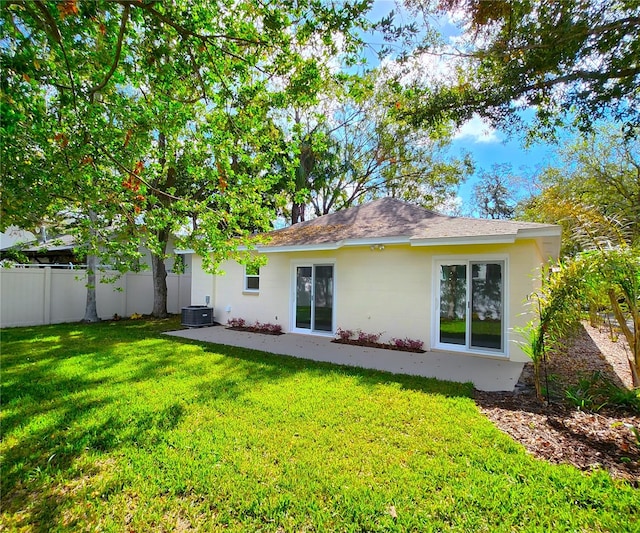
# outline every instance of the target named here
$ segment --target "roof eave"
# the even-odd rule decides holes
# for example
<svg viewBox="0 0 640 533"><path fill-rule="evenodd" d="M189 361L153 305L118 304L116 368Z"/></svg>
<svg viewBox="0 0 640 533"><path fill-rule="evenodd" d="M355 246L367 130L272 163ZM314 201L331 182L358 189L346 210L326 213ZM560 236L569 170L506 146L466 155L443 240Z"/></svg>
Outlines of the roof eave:
<svg viewBox="0 0 640 533"><path fill-rule="evenodd" d="M469 236L442 237L432 238L414 238L410 240L411 246L418 247L434 246L463 245L490 244L510 244L516 241L516 235L512 234L505 234L501 235L491 235Z"/></svg>
<svg viewBox="0 0 640 533"><path fill-rule="evenodd" d="M280 246L260 245L255 248L260 252L265 253L296 252L313 251L334 250L345 247L352 247L378 245L409 244L410 238L402 235L401 237L384 237L356 239L346 239L334 242L311 244L300 244L284 245Z"/></svg>
<svg viewBox="0 0 640 533"><path fill-rule="evenodd" d="M554 251L559 249L561 230L559 226L548 226L537 228L521 228L514 233L468 236L453 236L429 238L413 238L406 236L374 237L355 239L345 239L333 242L305 244L271 245L258 245L252 250L262 253L280 253L303 252L331 251L346 247L353 247L379 245L409 245L413 247L473 245L484 244L511 244L520 239L534 239L547 244L546 249ZM195 253L192 249L175 251L179 254ZM239 246L238 251L249 251L247 246ZM550 254L557 257L557 252Z"/></svg>
<svg viewBox="0 0 640 533"><path fill-rule="evenodd" d="M255 247L255 251L262 253L282 253L289 252L312 251L325 251L339 249L342 245L342 241L338 242L334 242L302 245L285 245L279 246L259 245ZM248 251L247 247L244 246L237 249L241 251Z"/></svg>
<svg viewBox="0 0 640 533"><path fill-rule="evenodd" d="M551 260L555 261L559 258L561 249L561 226L548 226L541 228L537 228L521 229L518 233L518 237L522 239L534 239L544 260Z"/></svg>
<svg viewBox="0 0 640 533"><path fill-rule="evenodd" d="M517 233L519 238L529 238L552 237L561 237L561 226L545 226L538 228L523 228L519 229Z"/></svg>

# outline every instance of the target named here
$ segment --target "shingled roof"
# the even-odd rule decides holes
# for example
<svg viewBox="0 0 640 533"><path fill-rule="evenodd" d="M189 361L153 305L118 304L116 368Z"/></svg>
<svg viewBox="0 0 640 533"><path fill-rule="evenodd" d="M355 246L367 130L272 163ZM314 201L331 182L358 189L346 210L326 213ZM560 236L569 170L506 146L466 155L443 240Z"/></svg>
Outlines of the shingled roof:
<svg viewBox="0 0 640 533"><path fill-rule="evenodd" d="M383 198L365 204L340 211L269 233L266 248L295 247L320 247L331 244L336 247L371 243L375 241L382 243L403 243L415 245L458 244L469 242L512 242L517 238L527 237L531 238L542 237L557 238L559 249L560 227L555 225L513 221L480 219L447 216L392 198Z"/></svg>

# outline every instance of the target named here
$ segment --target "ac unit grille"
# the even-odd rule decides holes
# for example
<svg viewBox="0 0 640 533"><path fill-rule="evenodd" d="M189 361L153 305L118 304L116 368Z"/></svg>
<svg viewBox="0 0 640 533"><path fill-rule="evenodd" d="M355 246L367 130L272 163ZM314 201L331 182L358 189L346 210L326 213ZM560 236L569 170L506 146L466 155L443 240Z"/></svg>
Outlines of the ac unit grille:
<svg viewBox="0 0 640 533"><path fill-rule="evenodd" d="M205 306L190 306L182 308L181 320L182 326L193 327L199 327L210 326L214 324L213 308Z"/></svg>

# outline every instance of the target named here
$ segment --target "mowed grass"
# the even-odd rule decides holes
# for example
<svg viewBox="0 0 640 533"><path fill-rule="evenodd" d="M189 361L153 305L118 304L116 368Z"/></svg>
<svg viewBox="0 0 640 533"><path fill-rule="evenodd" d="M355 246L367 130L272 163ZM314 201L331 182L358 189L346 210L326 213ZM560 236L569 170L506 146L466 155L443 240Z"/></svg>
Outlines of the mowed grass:
<svg viewBox="0 0 640 533"><path fill-rule="evenodd" d="M2 509L0 518L3 531L638 531L639 491L600 472L588 475L568 466L555 466L530 458L522 447L497 430L475 407L470 386L347 368L228 347L195 343L161 335L161 331L179 327L176 321L125 322L10 329L2 331Z"/></svg>

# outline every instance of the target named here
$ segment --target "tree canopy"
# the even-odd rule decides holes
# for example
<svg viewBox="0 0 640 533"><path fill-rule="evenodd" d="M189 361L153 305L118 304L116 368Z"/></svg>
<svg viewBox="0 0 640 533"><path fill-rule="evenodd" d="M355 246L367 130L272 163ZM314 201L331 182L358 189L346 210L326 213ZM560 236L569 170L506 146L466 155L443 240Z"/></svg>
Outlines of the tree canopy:
<svg viewBox="0 0 640 533"><path fill-rule="evenodd" d="M321 60L303 56L304 46L320 39L328 53L338 53L337 39L343 41L342 52L353 52L357 40L351 31L366 24L361 15L368 7L368 2L341 3L340 8L310 1L265 6L248 1L229 4L179 0L169 4L134 0L84 2L64 1L4 1L0 12L2 33L2 134L7 146L3 168L4 195L2 224L18 222L44 210L53 199L70 197L84 182L81 169L103 165L116 175L132 176L144 183L144 143L156 126L151 119L161 117L157 101L173 102L187 111L200 104L226 114L237 139L251 135L263 114L236 116L237 108L273 107L292 100L312 98L323 75ZM229 142L218 143L218 163L228 164Z"/></svg>
<svg viewBox="0 0 640 533"><path fill-rule="evenodd" d="M543 0L538 2L490 0L444 0L435 7L428 1L413 0L406 2L410 7L430 9L440 13L456 13L466 34L443 52L455 67L449 81L411 88L408 98L417 102L411 113L415 121L421 123L451 119L461 122L477 113L496 124L513 125L518 119L517 111L527 108L535 108L537 123L531 131L538 135L550 132L566 120L575 124L583 131L589 131L596 119L605 118L614 120L625 126L627 135L636 134L640 119L640 2L636 0Z"/></svg>
<svg viewBox="0 0 640 533"><path fill-rule="evenodd" d="M213 249L212 266L248 240L252 230L266 228L272 219L273 203L263 201L282 174L275 174L273 164L280 146L272 141L270 110L313 99L330 68L329 59L353 61L361 47L358 32L369 27L363 15L369 7L369 1L342 2L339 6L310 0L261 5L249 0L231 3L176 0L170 3L141 0L79 1L8 0L0 6L1 43L0 128L3 144L1 224L29 227L47 217L85 216L78 236L91 255L106 247L111 254L135 250L144 242L159 259L164 259L167 233L180 229L190 245L207 257Z"/></svg>
<svg viewBox="0 0 640 533"><path fill-rule="evenodd" d="M627 138L620 128L610 124L600 126L592 133L582 136L558 149L560 164L546 167L539 177L539 193L521 202L518 208L518 216L529 220L548 223L560 223L563 227L563 250L565 254L573 254L585 248L584 239L589 246L593 240L583 233L588 226L592 235L598 235L601 240L607 240L613 247L623 243L633 247L640 246L640 141L636 138Z"/></svg>
<svg viewBox="0 0 640 533"><path fill-rule="evenodd" d="M491 171L482 171L479 177L479 181L474 185L474 203L479 215L484 218L497 219L509 219L514 217L516 201L516 195L514 190L517 186L516 179L513 175L511 166L507 164L501 165L494 165Z"/></svg>
<svg viewBox="0 0 640 533"><path fill-rule="evenodd" d="M300 165L296 170L296 190L303 205L310 206L314 215L319 216L382 196L392 196L432 209L445 208L454 198L458 187L473 169L470 157L447 157L444 151L451 139L451 131L444 128L418 128L400 119L392 112L396 104L383 69L373 70L366 77L352 76L335 86L333 92L324 90L322 103L296 112L296 127L294 133L300 153Z"/></svg>

